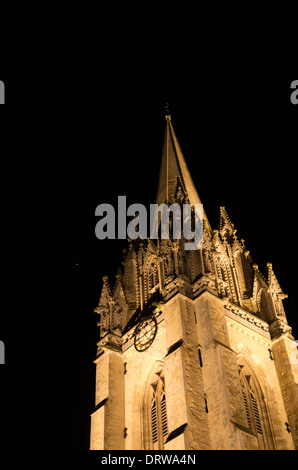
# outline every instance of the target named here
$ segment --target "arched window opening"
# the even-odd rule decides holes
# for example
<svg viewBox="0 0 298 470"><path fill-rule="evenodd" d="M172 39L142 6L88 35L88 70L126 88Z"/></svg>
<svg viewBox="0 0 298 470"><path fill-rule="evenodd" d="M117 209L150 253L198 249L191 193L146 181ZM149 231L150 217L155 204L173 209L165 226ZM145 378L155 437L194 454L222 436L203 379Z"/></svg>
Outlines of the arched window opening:
<svg viewBox="0 0 298 470"><path fill-rule="evenodd" d="M257 437L259 449L274 449L272 434L268 417L267 408L260 387L255 379L246 366L241 365L239 369L242 392L242 397L245 411L247 428Z"/></svg>
<svg viewBox="0 0 298 470"><path fill-rule="evenodd" d="M241 382L243 399L246 413L248 428L255 433L263 434L260 415L259 407L258 402L255 391L252 387L252 383L251 376L245 375Z"/></svg>
<svg viewBox="0 0 298 470"><path fill-rule="evenodd" d="M168 435L168 426L167 413L166 396L165 389L164 380L163 376L160 376L157 382L151 385L151 398L150 421L151 419L150 427L151 425L150 442L151 440L150 448L156 450L160 450L164 449L164 444L166 439Z"/></svg>

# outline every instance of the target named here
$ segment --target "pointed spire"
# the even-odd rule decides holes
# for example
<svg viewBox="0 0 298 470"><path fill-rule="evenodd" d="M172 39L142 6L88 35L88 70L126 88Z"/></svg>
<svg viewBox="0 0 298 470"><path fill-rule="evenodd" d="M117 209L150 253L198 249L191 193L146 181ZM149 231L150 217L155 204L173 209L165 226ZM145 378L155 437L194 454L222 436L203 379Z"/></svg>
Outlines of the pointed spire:
<svg viewBox="0 0 298 470"><path fill-rule="evenodd" d="M234 223L233 225L224 206L221 206L220 209L220 231L226 226L227 226L232 230L230 231L234 231Z"/></svg>
<svg viewBox="0 0 298 470"><path fill-rule="evenodd" d="M175 133L171 121L171 115L169 111L168 103L166 103L165 110L166 129L165 133L160 171L156 203L159 204L165 203L170 204L174 202L178 184L182 185L182 190L185 194L188 201L191 205L198 204L202 204L197 192ZM204 212L204 218L206 221L208 227L210 228L209 222Z"/></svg>
<svg viewBox="0 0 298 470"><path fill-rule="evenodd" d="M236 236L237 231L234 226L234 225L231 221L225 207L221 205L220 210L220 216L219 231L221 235L225 240L231 244L232 243L237 242L240 247L244 250L245 250L244 240L241 240L241 243L238 242L238 237Z"/></svg>
<svg viewBox="0 0 298 470"><path fill-rule="evenodd" d="M171 122L171 117L167 103L165 109L166 113L165 117L166 121L166 129L163 148L159 182L157 197L157 204L166 203L170 203L173 201L177 184L177 178L178 176L183 185L188 197L190 204L201 204L201 202L194 185L179 144Z"/></svg>
<svg viewBox="0 0 298 470"><path fill-rule="evenodd" d="M287 298L289 297L285 294L284 294L275 274L272 267L272 263L267 262L268 276L268 281L269 291L277 296L282 300Z"/></svg>

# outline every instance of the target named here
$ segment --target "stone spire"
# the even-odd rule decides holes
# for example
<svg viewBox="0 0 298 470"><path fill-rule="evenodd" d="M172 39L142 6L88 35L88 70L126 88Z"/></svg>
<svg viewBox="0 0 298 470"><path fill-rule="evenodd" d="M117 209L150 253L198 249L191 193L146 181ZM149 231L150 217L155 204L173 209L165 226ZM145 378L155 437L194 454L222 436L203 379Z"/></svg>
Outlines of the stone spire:
<svg viewBox="0 0 298 470"><path fill-rule="evenodd" d="M168 105L165 108L166 113L165 117L166 121L166 128L163 147L156 203L160 204L164 203L171 204L176 201L177 186L180 184L187 200L191 205L198 204L202 204L197 192L177 138L171 122L171 115L169 114ZM210 228L209 222L204 211L204 217L206 225Z"/></svg>

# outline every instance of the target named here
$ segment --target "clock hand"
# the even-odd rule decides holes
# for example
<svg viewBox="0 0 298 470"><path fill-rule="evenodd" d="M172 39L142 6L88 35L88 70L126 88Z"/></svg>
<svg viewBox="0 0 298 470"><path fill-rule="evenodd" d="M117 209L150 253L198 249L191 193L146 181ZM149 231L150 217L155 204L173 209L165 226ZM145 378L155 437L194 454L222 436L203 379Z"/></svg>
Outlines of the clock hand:
<svg viewBox="0 0 298 470"><path fill-rule="evenodd" d="M142 333L144 334L139 338L141 339L145 336L148 340L148 337L146 333Z"/></svg>

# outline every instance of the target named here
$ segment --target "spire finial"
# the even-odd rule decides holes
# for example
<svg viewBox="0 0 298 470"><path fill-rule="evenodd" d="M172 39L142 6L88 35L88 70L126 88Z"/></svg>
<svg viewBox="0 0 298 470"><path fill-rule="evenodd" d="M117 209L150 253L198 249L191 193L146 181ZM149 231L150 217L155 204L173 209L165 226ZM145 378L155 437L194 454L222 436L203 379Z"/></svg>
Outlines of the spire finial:
<svg viewBox="0 0 298 470"><path fill-rule="evenodd" d="M166 102L164 108L165 116L166 120L171 120L171 115L169 109L169 104L170 103Z"/></svg>

